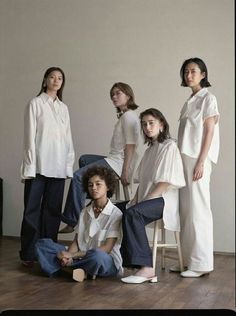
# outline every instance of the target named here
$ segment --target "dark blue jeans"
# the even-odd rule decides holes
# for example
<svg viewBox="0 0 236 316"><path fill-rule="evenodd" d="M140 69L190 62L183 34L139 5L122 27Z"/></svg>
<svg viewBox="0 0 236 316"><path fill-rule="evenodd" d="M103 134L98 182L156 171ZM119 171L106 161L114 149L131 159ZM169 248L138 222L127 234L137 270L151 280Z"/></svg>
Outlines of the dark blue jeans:
<svg viewBox="0 0 236 316"><path fill-rule="evenodd" d="M72 269L81 268L86 271L87 274L92 276L94 275L102 277L115 276L118 274L118 271L111 256L105 252L99 249L92 249L87 251L87 252L84 258L74 260L71 266ZM58 252L67 250L65 246L54 242L50 239L39 239L35 246L35 250L37 257L39 263L43 271L49 276L51 276L57 272L61 270L60 262L57 257Z"/></svg>
<svg viewBox="0 0 236 316"><path fill-rule="evenodd" d="M79 160L79 167L81 168L74 172L73 177L71 181L67 197L65 206L64 211L60 219L65 223L73 227L77 224L81 210L85 207L85 203L87 195L84 191L82 185L82 177L85 171L91 167L96 166L94 165L103 166L112 169L106 161L105 156L93 155L82 155Z"/></svg>
<svg viewBox="0 0 236 316"><path fill-rule="evenodd" d="M152 252L150 248L146 232L145 226L150 223L163 217L163 213L164 205L164 200L161 196L160 198L158 198L147 200L136 204L126 209L127 200L126 202L117 203L116 206L121 209L123 213L122 222L123 234L123 238L121 248L121 253L123 261L123 266L126 267L141 268L139 267L145 266L152 267Z"/></svg>
<svg viewBox="0 0 236 316"><path fill-rule="evenodd" d="M35 244L39 238L50 238L55 241L57 241L57 236L61 218L61 213L63 198L65 179L51 178L37 174L35 179L25 179L24 198L24 205L25 205L21 230L21 242L20 259L28 261L35 261Z"/></svg>

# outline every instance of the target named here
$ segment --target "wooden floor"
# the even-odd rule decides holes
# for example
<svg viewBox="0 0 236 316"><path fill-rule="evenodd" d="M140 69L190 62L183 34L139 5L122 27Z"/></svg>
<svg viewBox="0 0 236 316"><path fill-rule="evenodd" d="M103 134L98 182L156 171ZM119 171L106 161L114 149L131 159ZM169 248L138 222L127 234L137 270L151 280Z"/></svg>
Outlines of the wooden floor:
<svg viewBox="0 0 236 316"><path fill-rule="evenodd" d="M178 273L170 273L167 268L172 264L176 262L167 258L166 270L156 270L160 281L156 284L146 283L138 285L124 284L117 278L86 280L82 283L78 283L74 281L67 275L62 276L55 278L49 278L43 275L37 265L31 269L21 266L18 254L20 243L19 238L3 237L0 240L0 311L11 310L80 310L97 309L101 310L130 309L134 310L141 309L212 309L228 309L235 312L235 257L232 255L215 255L215 270L210 275L195 279L191 278L181 278ZM131 274L126 269L125 275Z"/></svg>

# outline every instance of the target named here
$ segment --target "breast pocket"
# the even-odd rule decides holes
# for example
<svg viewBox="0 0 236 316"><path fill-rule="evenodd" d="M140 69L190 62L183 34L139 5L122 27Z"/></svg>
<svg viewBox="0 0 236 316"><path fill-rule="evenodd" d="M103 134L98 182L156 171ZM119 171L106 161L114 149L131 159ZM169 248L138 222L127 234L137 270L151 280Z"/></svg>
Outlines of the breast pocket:
<svg viewBox="0 0 236 316"><path fill-rule="evenodd" d="M194 126L195 125L201 122L202 118L202 112L201 105L197 105L196 107L192 108L189 109L188 118L191 122Z"/></svg>
<svg viewBox="0 0 236 316"><path fill-rule="evenodd" d="M107 230L101 230L98 235L98 238L99 242L105 241L107 232Z"/></svg>

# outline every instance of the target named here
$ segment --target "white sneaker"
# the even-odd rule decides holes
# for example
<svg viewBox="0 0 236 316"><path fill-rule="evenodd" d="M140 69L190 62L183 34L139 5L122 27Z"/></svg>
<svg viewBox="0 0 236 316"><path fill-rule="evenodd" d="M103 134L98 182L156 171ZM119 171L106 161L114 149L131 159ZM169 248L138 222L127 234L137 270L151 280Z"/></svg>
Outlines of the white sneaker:
<svg viewBox="0 0 236 316"><path fill-rule="evenodd" d="M183 277L195 278L200 277L204 275L210 273L206 271L207 272L202 271L204 272L196 271L187 270L183 272L182 271L180 275Z"/></svg>

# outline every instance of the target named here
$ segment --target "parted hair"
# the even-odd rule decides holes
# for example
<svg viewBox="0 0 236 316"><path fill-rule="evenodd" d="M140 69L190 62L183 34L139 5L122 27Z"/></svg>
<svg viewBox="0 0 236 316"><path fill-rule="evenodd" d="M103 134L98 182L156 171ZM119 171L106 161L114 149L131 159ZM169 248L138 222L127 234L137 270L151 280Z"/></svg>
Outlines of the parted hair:
<svg viewBox="0 0 236 316"><path fill-rule="evenodd" d="M207 87L211 86L210 82L208 80L208 71L206 65L203 60L197 57L193 57L195 58L192 58L185 60L181 67L180 71L181 81L182 79L181 86L187 87L187 85L185 81L184 75L186 66L191 63L193 63L197 64L202 74L203 72L205 73L205 77L201 80L200 85L203 89L203 87Z"/></svg>
<svg viewBox="0 0 236 316"><path fill-rule="evenodd" d="M150 108L140 113L140 121L144 138L144 143L147 143L148 145L148 146L153 144L154 143L153 139L147 136L144 131L142 125L142 121L144 116L149 115L153 116L154 118L159 120L163 125L163 131L159 133L159 134L156 141L160 142L158 143L163 143L165 140L170 138L169 125L163 114L158 110L155 108Z"/></svg>
<svg viewBox="0 0 236 316"><path fill-rule="evenodd" d="M47 88L46 81L49 76L53 71L57 71L61 73L62 75L63 81L61 87L57 92L57 96L62 102L63 87L64 89L65 81L65 75L62 69L58 67L51 67L47 69L44 74L43 80L42 82L40 91L37 96L39 96L42 92L46 92L47 90Z"/></svg>
<svg viewBox="0 0 236 316"><path fill-rule="evenodd" d="M82 181L83 189L87 194L89 194L88 187L89 180L94 176L98 176L103 180L105 181L106 185L108 188L107 197L112 197L112 196L114 193L115 188L116 184L116 177L115 172L110 169L107 168L102 166L95 166L86 170L82 177Z"/></svg>

